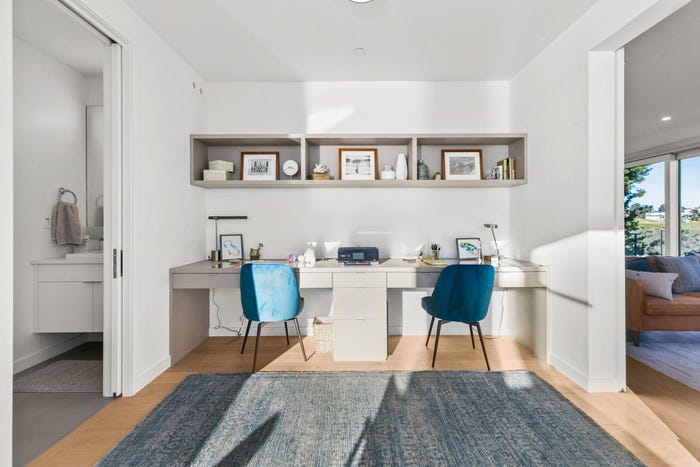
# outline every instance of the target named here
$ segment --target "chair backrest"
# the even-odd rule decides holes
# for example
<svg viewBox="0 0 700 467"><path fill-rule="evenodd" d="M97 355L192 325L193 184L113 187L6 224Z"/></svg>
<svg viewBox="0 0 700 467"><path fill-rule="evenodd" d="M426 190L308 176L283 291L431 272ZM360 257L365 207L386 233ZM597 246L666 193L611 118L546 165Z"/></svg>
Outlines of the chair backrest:
<svg viewBox="0 0 700 467"><path fill-rule="evenodd" d="M451 321L466 322L476 322L482 320L487 314L494 284L495 270L492 265L450 265L443 269L439 276L431 298L431 309L438 318Z"/></svg>
<svg viewBox="0 0 700 467"><path fill-rule="evenodd" d="M300 298L298 284L293 270L289 265L281 264L249 264L242 265L240 279L241 301L245 317L249 320L267 322L282 321L294 318L300 311Z"/></svg>

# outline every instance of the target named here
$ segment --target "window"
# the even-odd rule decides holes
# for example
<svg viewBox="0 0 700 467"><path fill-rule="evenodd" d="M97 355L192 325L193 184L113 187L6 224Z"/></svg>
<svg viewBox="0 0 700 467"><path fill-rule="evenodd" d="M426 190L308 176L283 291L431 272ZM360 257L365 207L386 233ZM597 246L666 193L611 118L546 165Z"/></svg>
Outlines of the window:
<svg viewBox="0 0 700 467"><path fill-rule="evenodd" d="M666 226L665 191L665 161L625 168L625 250L627 256L658 255L664 254L664 237Z"/></svg>
<svg viewBox="0 0 700 467"><path fill-rule="evenodd" d="M700 157L692 157L679 160L679 164L680 210L680 255L689 255L695 253L700 253Z"/></svg>

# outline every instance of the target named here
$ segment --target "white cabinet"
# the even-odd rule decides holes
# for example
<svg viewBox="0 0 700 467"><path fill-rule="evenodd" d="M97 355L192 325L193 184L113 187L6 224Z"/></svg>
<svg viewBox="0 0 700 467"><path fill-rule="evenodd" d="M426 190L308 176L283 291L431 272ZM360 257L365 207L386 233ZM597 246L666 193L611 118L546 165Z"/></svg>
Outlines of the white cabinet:
<svg viewBox="0 0 700 467"><path fill-rule="evenodd" d="M67 261L53 260L48 260L44 262L35 262L34 325L34 331L40 333L65 332L102 332L103 322L103 303L102 264L96 263L75 263Z"/></svg>

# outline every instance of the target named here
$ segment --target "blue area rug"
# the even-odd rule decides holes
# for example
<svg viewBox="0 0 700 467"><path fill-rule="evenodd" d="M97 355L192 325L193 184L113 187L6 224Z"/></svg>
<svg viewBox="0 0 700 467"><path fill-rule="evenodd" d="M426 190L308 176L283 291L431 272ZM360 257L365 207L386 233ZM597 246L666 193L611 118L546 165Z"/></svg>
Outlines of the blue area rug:
<svg viewBox="0 0 700 467"><path fill-rule="evenodd" d="M567 465L593 465L600 466L643 465L633 455L544 381L530 372L381 372L213 374L190 375L100 462L101 466L154 465L285 465Z"/></svg>
<svg viewBox="0 0 700 467"><path fill-rule="evenodd" d="M640 333L640 347L635 347L631 342L627 342L627 356L632 358L649 367L679 382L700 392L700 331L655 331Z"/></svg>

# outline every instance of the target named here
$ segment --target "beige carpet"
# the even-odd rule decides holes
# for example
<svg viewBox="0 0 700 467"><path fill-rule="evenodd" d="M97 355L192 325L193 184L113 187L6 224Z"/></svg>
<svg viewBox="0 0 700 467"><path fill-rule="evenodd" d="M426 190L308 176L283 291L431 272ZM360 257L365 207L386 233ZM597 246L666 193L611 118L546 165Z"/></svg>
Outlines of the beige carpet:
<svg viewBox="0 0 700 467"><path fill-rule="evenodd" d="M44 367L18 378L14 383L14 392L75 392L102 393L102 360L60 360Z"/></svg>

